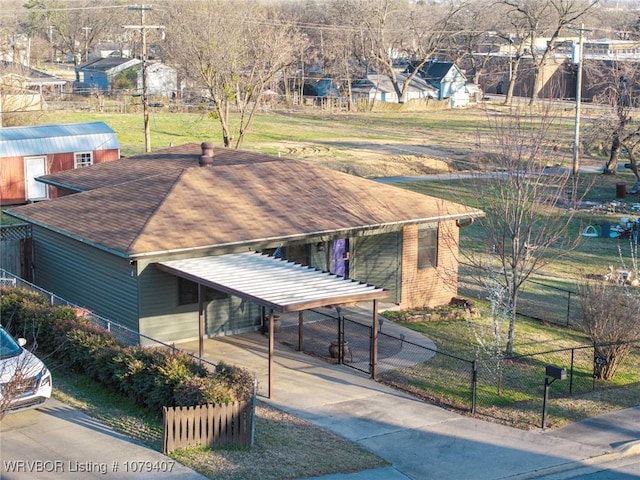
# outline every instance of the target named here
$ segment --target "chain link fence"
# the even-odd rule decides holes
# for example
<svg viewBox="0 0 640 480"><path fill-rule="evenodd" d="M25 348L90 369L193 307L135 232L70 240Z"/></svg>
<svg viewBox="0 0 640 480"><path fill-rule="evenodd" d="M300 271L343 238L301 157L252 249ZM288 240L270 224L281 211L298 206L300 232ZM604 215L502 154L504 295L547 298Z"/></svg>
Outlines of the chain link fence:
<svg viewBox="0 0 640 480"><path fill-rule="evenodd" d="M554 385L555 396L566 397L582 395L599 390L604 390L640 382L640 342L628 342L630 352L618 366L615 383L597 379L595 374L599 360L595 352L604 345L595 346L591 345L540 352L534 354L492 359L472 360L398 339L403 343L401 353L381 360L378 379L429 401L455 408L475 412L479 410L510 408L520 405L541 403L546 366L550 365L566 369L568 378Z"/></svg>
<svg viewBox="0 0 640 480"><path fill-rule="evenodd" d="M465 358L407 340L403 334L398 336L378 331L378 380L434 403L471 412L502 409L506 411L521 406L541 404L546 366L551 365L566 369L567 379L554 383L554 394L559 397L577 396L640 382L640 342L628 342L629 353L617 368L616 383L597 379L595 374L602 359L596 356L599 346L588 345L551 350L513 357L476 360ZM71 307L97 325L109 331L126 344L138 344L175 349L175 347L138 333L124 326L83 309L0 268L0 283L23 288L40 293L48 298L51 305L62 305ZM304 323L303 351L334 363L340 361L331 348L332 342L339 338L340 317L327 316L323 319ZM370 350L371 326L343 317L345 347L343 351L343 364L370 373L371 354ZM297 349L299 337L297 324L280 328L276 335L277 341Z"/></svg>
<svg viewBox="0 0 640 480"><path fill-rule="evenodd" d="M560 326L572 327L578 324L580 320L581 311L580 300L580 294L573 290L555 286L532 280L527 280L518 293L518 300L517 313L532 318ZM540 312L544 312L544 318L540 318Z"/></svg>
<svg viewBox="0 0 640 480"><path fill-rule="evenodd" d="M38 293L47 298L51 306L64 306L72 308L76 311L76 315L81 316L87 319L92 323L108 331L112 334L121 342L125 345L143 345L147 347L165 348L177 351L181 349L171 345L135 331L121 324L101 316L84 308L72 303L53 293L39 287L3 269L0 269L0 286L7 286L21 288ZM185 352L199 361L214 366L216 365L198 357L188 352Z"/></svg>

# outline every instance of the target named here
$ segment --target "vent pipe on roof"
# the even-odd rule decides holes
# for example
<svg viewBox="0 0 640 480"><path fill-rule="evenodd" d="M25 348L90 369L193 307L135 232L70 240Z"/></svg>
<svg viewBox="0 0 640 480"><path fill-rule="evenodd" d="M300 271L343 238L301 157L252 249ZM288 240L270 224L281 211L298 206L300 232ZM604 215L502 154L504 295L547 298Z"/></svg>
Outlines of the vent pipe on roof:
<svg viewBox="0 0 640 480"><path fill-rule="evenodd" d="M209 166L213 164L213 158L214 154L213 152L214 146L213 142L203 142L201 145L202 151L202 155L200 156L199 163L201 167Z"/></svg>

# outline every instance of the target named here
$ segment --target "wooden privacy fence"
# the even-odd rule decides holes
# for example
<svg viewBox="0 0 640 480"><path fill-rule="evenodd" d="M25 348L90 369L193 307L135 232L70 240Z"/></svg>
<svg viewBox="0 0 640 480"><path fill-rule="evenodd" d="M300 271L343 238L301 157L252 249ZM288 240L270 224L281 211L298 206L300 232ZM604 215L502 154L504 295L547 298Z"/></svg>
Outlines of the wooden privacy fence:
<svg viewBox="0 0 640 480"><path fill-rule="evenodd" d="M211 447L231 445L248 447L252 446L254 414L253 402L249 400L244 402L236 402L232 404L211 404L187 407L163 407L164 429L163 453L167 454L177 449L200 445Z"/></svg>

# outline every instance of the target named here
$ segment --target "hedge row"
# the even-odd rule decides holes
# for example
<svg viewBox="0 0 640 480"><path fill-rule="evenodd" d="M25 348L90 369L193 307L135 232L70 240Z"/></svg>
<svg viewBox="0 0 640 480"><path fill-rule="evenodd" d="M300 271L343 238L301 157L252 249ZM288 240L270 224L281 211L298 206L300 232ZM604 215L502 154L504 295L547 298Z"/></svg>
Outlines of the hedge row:
<svg viewBox="0 0 640 480"><path fill-rule="evenodd" d="M69 307L51 306L45 296L19 288L1 288L0 293L0 316L3 326L15 336L26 338L31 346L47 358L47 362L61 368L88 375L114 391L120 392L151 411L160 414L163 406L188 406L211 403L227 403L246 398L253 393L253 378L247 370L221 363L211 372L186 353L167 348L132 347L123 344L109 332L93 324L86 318L77 316L75 309Z"/></svg>

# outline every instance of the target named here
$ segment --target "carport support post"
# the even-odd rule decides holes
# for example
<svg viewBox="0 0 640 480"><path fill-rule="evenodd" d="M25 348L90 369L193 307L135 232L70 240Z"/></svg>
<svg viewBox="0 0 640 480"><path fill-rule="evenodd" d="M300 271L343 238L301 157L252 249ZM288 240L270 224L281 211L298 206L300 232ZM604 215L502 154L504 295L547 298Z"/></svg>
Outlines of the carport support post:
<svg viewBox="0 0 640 480"><path fill-rule="evenodd" d="M201 360L203 356L204 328L204 310L203 305L204 289L203 285L199 283L198 286L198 326L199 332L198 355Z"/></svg>
<svg viewBox="0 0 640 480"><path fill-rule="evenodd" d="M302 310L298 312L298 351L304 351L304 344L303 323L303 312Z"/></svg>
<svg viewBox="0 0 640 480"><path fill-rule="evenodd" d="M269 349L268 372L268 393L267 398L271 398L272 393L273 381L273 361L274 339L274 313L272 308L269 315Z"/></svg>
<svg viewBox="0 0 640 480"><path fill-rule="evenodd" d="M378 354L378 300L373 299L373 317L371 335L371 350L370 354L371 364L370 368L371 372L371 378L375 380L377 372Z"/></svg>

